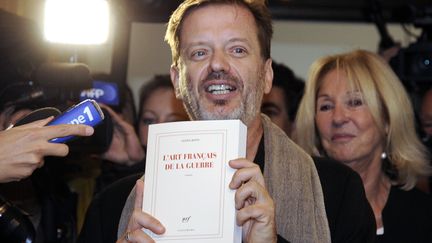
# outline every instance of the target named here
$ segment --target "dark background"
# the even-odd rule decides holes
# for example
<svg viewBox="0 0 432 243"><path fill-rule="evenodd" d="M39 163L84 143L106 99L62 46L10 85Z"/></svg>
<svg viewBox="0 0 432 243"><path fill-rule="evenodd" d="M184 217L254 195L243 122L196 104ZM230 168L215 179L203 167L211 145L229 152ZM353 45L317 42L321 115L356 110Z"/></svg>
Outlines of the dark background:
<svg viewBox="0 0 432 243"><path fill-rule="evenodd" d="M269 7L272 13L273 18L279 20L325 21L330 22L374 23L379 31L381 39L379 45L382 49L386 49L394 45L392 38L387 34L386 23L400 23L405 26L407 24L431 30L432 26L432 0L268 0ZM110 0L117 20L115 30L116 36L111 73L115 80L120 80L125 78L127 73L127 58L129 39L131 32L131 23L136 22L155 22L166 23L171 13L183 0ZM427 50L428 55L425 58L429 61L429 49L432 48L432 41L428 42L426 47L421 47L420 52ZM429 75L431 68L426 68L426 70L420 70L421 78L425 77L423 74ZM407 62L403 56L399 65L403 69ZM428 36L423 36L427 39L432 39L432 34ZM419 57L422 62L424 57Z"/></svg>
<svg viewBox="0 0 432 243"><path fill-rule="evenodd" d="M274 18L279 19L302 20L309 20L367 22L371 20L369 15L373 0L269 0L268 2ZM181 0L113 0L112 2L120 9L129 16L130 20L140 22L166 22L170 13L178 6ZM426 11L432 12L432 0L380 0L376 1L381 7L383 16L385 21L390 22L412 22L413 8L416 16L425 15Z"/></svg>

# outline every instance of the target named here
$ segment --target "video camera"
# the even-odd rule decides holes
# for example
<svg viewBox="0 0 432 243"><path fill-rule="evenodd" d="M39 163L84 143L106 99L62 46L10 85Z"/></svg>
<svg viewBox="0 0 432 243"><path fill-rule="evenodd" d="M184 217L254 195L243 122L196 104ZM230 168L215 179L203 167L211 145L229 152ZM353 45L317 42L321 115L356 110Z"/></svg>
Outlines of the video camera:
<svg viewBox="0 0 432 243"><path fill-rule="evenodd" d="M72 113L71 109L67 110L73 103L74 110L86 113L89 120L96 120L96 112L90 109L86 112L93 100L112 106L119 106L120 100L117 84L101 80L93 80L88 67L84 64L72 63L44 63L35 68L30 75L23 75L16 79L2 79L0 89L0 111L10 110L15 111L22 109L35 110L14 124L18 126L50 116L56 117L50 124L72 123L61 119L67 117L60 115L60 111L64 111L63 115ZM33 187L29 188L25 193L38 193L41 198L41 205L50 205L50 207L41 207L41 214L45 213L53 216L42 223L52 239L74 239L76 233L69 224L73 225L74 220L67 214L56 215L52 212L58 212L59 204L63 208L76 200L61 183L52 183L52 181L59 182L60 175L67 175L64 171L73 173L80 166L69 163L63 157L61 162L55 157L45 158L45 166L38 171L34 172L31 178L26 179ZM0 242L35 242L35 231L34 226L25 212L19 209L15 200L8 201L7 198L15 198L15 190L10 190L21 185L13 184L3 184L0 190ZM99 112L105 116L102 123L95 127L95 131L92 137L82 137L67 142L70 149L68 159L79 163L88 164L87 160L81 161L81 156L88 154L97 154L105 152L111 144L113 133L113 124L108 112ZM53 228L62 233L51 235ZM56 138L61 140L55 142L61 142L64 138Z"/></svg>
<svg viewBox="0 0 432 243"><path fill-rule="evenodd" d="M401 19L405 19L405 22L411 23L422 30L421 34L416 40L416 41L405 48L400 49L397 55L390 60L390 64L394 71L402 82L407 91L410 96L416 115L416 124L417 132L424 145L432 152L432 141L431 136L427 135L421 127L419 114L422 103L422 98L427 91L432 87L432 6L420 8L412 5L405 8L399 13Z"/></svg>
<svg viewBox="0 0 432 243"><path fill-rule="evenodd" d="M116 83L99 80L93 80L90 74L89 68L84 64L76 63L44 63L35 69L29 77L25 77L26 81L15 80L11 80L2 88L0 88L0 111L12 106L14 110L24 109L37 109L45 107L54 107L63 111L72 105L89 98L101 103L112 106L115 110L119 109L120 101L119 89ZM88 138L80 138L70 143L71 152L77 151L81 153L103 153L108 149L112 140L113 128L113 124L108 112L104 112L106 118L103 123L95 128L95 134Z"/></svg>
<svg viewBox="0 0 432 243"><path fill-rule="evenodd" d="M417 38L416 42L411 44L406 48L402 48L397 55L390 60L390 64L409 92L418 92L425 86L432 86L432 5L421 10L414 7L405 8L409 10L405 14L405 19L417 27L422 29L421 35Z"/></svg>
<svg viewBox="0 0 432 243"><path fill-rule="evenodd" d="M28 217L27 213L14 206L0 195L0 239L4 240L7 242L23 242L30 243L34 242L36 232L31 222Z"/></svg>
<svg viewBox="0 0 432 243"><path fill-rule="evenodd" d="M89 98L108 105L118 106L120 102L119 95L119 90L116 83L92 79L89 69L86 65L78 63L46 63L41 65L34 71L30 77L26 77L24 81L11 81L0 90L0 108L3 109L8 106L14 105L15 106L69 106L70 102L75 103Z"/></svg>

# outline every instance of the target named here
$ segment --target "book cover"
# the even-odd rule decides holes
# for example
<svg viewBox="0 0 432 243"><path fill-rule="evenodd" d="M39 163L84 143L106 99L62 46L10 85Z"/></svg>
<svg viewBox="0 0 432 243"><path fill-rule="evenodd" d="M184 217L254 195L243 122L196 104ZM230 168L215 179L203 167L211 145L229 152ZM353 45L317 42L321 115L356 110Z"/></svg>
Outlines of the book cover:
<svg viewBox="0 0 432 243"><path fill-rule="evenodd" d="M237 226L235 218L234 190L229 189L229 184L235 171L227 164L231 160L246 156L247 127L240 120L194 121L157 124L149 127L148 145L147 149L144 192L143 201L143 210L158 219L166 227L166 232L162 235L158 235L147 232L157 242L197 242L204 243L241 242L241 227Z"/></svg>

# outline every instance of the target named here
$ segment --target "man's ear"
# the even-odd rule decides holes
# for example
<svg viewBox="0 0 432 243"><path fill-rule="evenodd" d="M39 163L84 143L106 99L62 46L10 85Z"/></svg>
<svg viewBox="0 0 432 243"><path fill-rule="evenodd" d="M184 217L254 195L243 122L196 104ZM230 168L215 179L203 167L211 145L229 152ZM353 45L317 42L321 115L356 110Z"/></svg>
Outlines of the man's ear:
<svg viewBox="0 0 432 243"><path fill-rule="evenodd" d="M173 85L175 92L176 97L177 99L181 99L181 96L179 86L179 71L177 67L173 64L172 64L170 68L170 75L171 81Z"/></svg>
<svg viewBox="0 0 432 243"><path fill-rule="evenodd" d="M265 68L264 79L264 94L268 94L270 91L272 87L273 77L272 60L271 58L270 58L266 60L264 70Z"/></svg>

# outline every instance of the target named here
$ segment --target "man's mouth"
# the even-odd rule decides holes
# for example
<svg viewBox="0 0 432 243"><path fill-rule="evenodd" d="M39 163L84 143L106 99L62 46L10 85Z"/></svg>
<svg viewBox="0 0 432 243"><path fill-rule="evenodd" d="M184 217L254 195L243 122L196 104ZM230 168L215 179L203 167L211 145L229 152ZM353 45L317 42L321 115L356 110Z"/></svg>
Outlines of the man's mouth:
<svg viewBox="0 0 432 243"><path fill-rule="evenodd" d="M236 87L226 84L211 84L213 85L209 85L206 89L206 92L210 93L214 95L220 95L227 94L236 90Z"/></svg>

